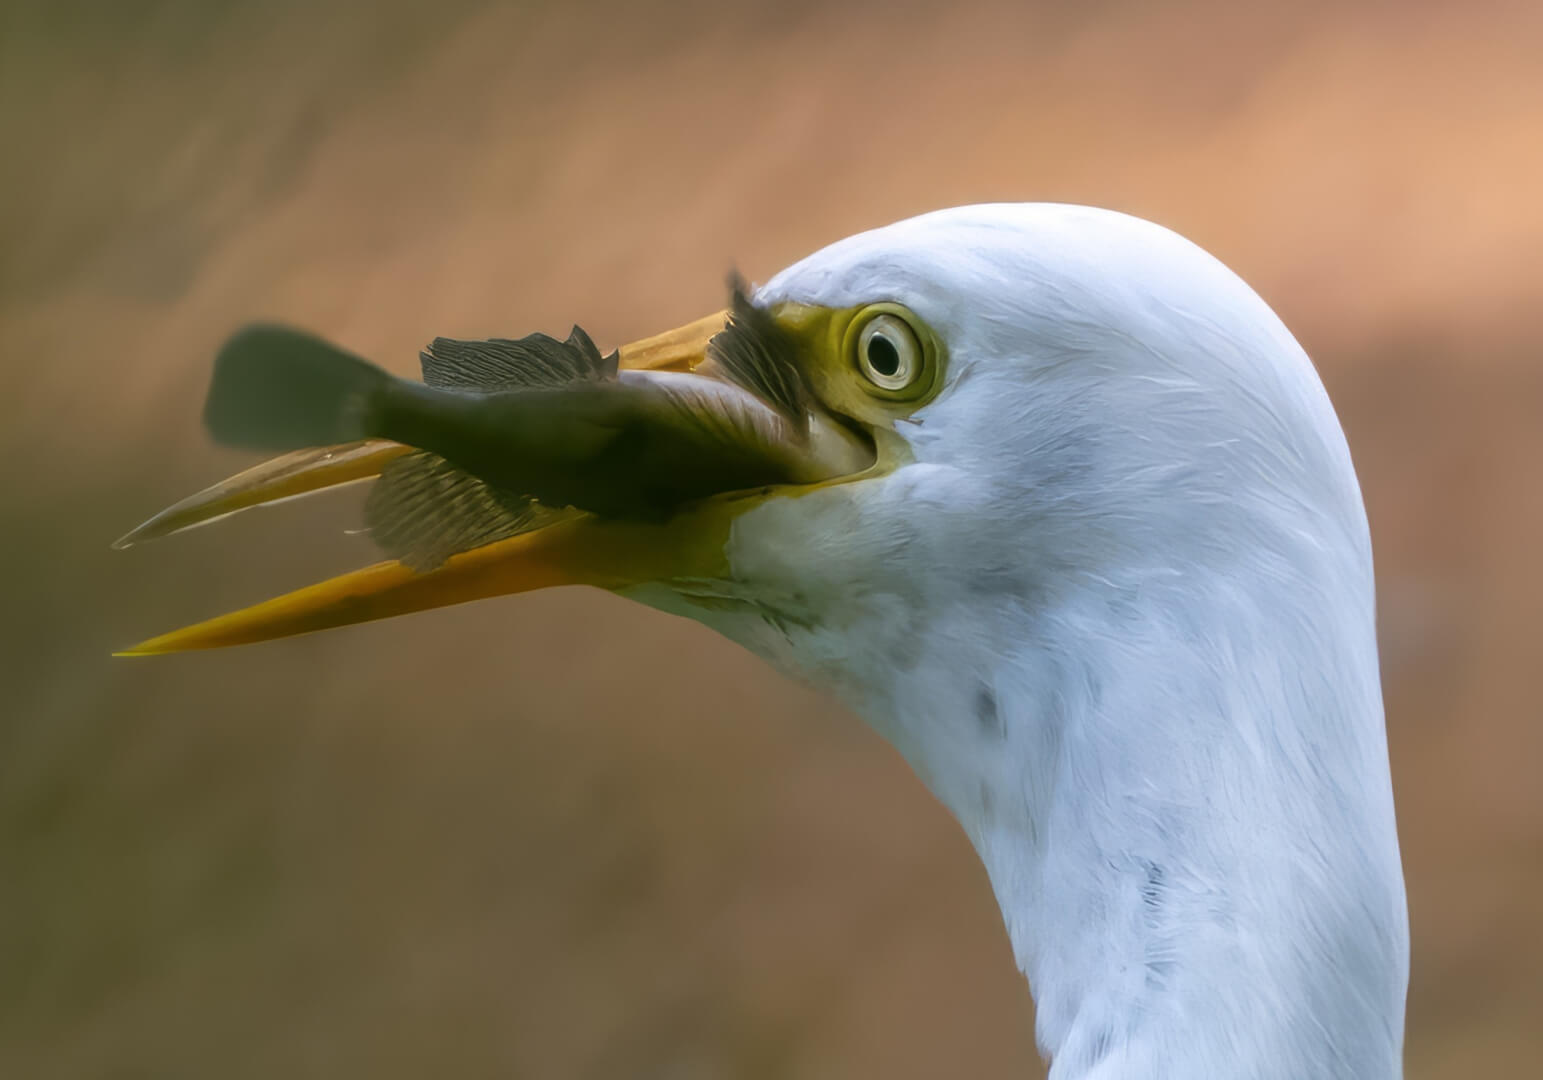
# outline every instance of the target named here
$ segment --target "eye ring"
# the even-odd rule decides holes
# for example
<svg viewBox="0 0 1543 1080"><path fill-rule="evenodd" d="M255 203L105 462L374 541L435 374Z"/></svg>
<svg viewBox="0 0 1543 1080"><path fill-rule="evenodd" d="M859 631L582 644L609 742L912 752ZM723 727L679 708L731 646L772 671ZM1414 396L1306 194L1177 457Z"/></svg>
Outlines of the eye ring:
<svg viewBox="0 0 1543 1080"><path fill-rule="evenodd" d="M923 370L923 348L915 332L904 319L886 312L875 315L863 326L857 342L857 363L864 377L881 390L892 392L905 390L915 382Z"/></svg>

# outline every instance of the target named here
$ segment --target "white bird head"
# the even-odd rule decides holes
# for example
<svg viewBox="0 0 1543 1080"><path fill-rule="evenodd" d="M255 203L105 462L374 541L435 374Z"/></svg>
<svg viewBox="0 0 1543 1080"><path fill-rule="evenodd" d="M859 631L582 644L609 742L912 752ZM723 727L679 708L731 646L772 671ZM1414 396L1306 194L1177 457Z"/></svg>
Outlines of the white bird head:
<svg viewBox="0 0 1543 1080"><path fill-rule="evenodd" d="M869 317L894 307L917 339L936 342L936 372L918 365L919 400L882 401L887 415L863 415L904 448L888 455L896 466L765 502L736 522L731 550L733 581L801 593L825 620L841 617L857 590L930 592L936 604L976 605L983 598L1034 606L1108 577L1155 586L1192 571L1225 570L1257 559L1274 579L1288 571L1273 559L1316 564L1299 584L1371 606L1370 549L1361 502L1343 435L1309 360L1267 306L1227 268L1172 232L1125 215L1081 207L1033 204L973 206L930 214L840 241L779 274L756 293L756 303L790 322L833 310ZM860 334L847 331L847 368L861 373ZM1333 581L1316 572L1331 553Z"/></svg>
<svg viewBox="0 0 1543 1080"><path fill-rule="evenodd" d="M474 468L470 451L388 429L348 429L375 440L288 455L179 504L127 538L164 534L255 504L399 468L404 443L430 448L455 465L455 499L409 503L411 514L454 516L464 542L435 570L389 563L146 643L141 653L238 643L551 584L587 581L710 625L797 677L829 690L892 741L961 824L984 861L1039 1011L1039 1037L1060 1076L1390 1076L1398 1074L1409 948L1377 671L1370 539L1348 448L1324 390L1304 352L1260 298L1218 261L1166 229L1106 210L1035 204L973 206L930 214L842 240L776 275L736 310L620 350L620 374L598 365L591 381L666 402L612 426L650 436L630 445L650 469L683 466L683 446L734 459L748 444L766 482L689 491L653 517L618 511L615 492L542 487L552 470L533 472L517 517L455 518L508 475ZM595 464L565 459L564 481Z"/></svg>

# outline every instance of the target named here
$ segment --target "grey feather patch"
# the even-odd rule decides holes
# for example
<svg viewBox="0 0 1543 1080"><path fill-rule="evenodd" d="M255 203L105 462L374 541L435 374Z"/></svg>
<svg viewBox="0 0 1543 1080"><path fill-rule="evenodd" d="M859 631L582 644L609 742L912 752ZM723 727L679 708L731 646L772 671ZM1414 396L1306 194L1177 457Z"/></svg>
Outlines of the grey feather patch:
<svg viewBox="0 0 1543 1080"><path fill-rule="evenodd" d="M801 432L807 431L809 403L813 394L798 360L798 344L766 311L752 305L745 294L743 281L731 279L733 293L729 318L724 330L713 336L708 346L708 354L727 378L744 388L784 415Z"/></svg>
<svg viewBox="0 0 1543 1080"><path fill-rule="evenodd" d="M616 375L618 359L616 352L603 357L587 334L576 325L565 342L540 333L517 339L494 339L475 342L439 337L420 355L424 383L437 388L491 392L534 387L557 387L577 381L610 379Z"/></svg>
<svg viewBox="0 0 1543 1080"><path fill-rule="evenodd" d="M385 467L366 500L365 517L373 538L386 554L421 572L436 568L452 555L542 527L568 512L543 508L528 498L489 485L434 454L422 450L397 459Z"/></svg>

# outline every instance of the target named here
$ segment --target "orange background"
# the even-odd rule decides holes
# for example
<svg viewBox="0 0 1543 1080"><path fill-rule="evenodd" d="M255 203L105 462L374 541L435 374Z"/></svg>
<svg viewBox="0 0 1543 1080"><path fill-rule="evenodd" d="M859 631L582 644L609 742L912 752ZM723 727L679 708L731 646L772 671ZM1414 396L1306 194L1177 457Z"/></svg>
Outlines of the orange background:
<svg viewBox="0 0 1543 1080"><path fill-rule="evenodd" d="M426 340L587 328L604 347L683 322L720 304L731 265L756 280L837 237L942 205L1003 198L1077 201L1122 208L1177 228L1230 263L1272 303L1318 361L1356 453L1377 547L1388 719L1414 927L1407 1066L1411 1078L1526 1074L1543 1055L1543 707L1540 703L1543 509L1543 6L1490 4L791 3L533 4L11 0L0 13L0 575L0 1075L17 1078L266 1076L897 1077L1033 1075L1030 1007L982 872L958 829L886 746L851 718L699 628L581 589L502 600L251 649L154 661L109 661L110 648L372 559L352 496L276 509L125 554L106 544L152 511L252 460L208 445L197 416L212 353L228 331L255 317L297 322L406 373Z"/></svg>

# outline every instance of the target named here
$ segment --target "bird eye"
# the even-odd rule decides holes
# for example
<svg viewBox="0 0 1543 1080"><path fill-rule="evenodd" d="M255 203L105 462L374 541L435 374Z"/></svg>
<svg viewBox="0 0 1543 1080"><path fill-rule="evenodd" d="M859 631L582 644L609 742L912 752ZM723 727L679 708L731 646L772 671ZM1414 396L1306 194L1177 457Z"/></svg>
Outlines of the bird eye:
<svg viewBox="0 0 1543 1080"><path fill-rule="evenodd" d="M857 345L857 359L864 376L876 386L887 391L903 390L914 382L922 369L922 349L915 333L905 321L895 315L885 313L874 316L862 329Z"/></svg>

